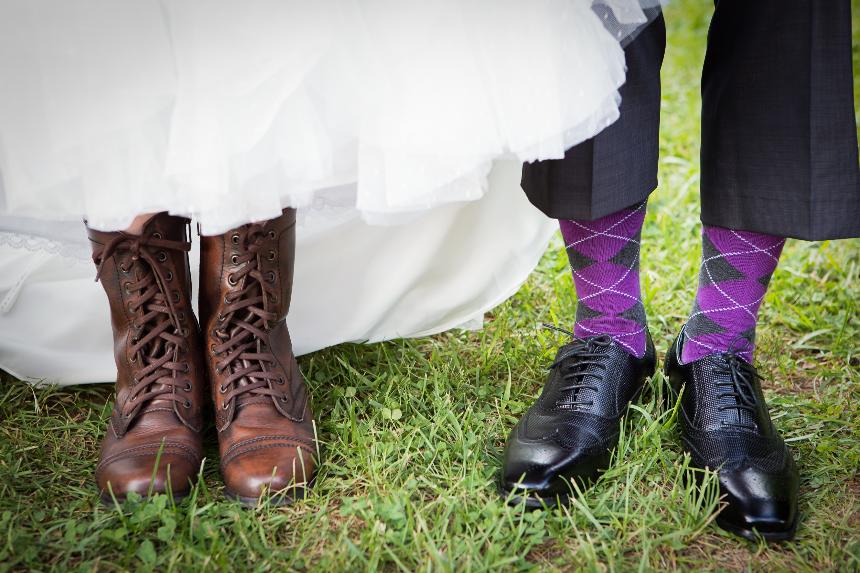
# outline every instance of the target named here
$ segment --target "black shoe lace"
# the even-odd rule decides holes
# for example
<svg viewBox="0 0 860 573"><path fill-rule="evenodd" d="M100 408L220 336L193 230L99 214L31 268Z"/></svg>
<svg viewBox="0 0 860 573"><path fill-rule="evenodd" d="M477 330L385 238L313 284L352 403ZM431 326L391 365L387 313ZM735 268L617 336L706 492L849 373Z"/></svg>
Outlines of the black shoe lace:
<svg viewBox="0 0 860 573"><path fill-rule="evenodd" d="M717 373L728 375L728 380L715 382L715 386L727 388L727 390L719 395L719 399L730 398L734 399L734 403L719 406L719 411L736 410L740 419L742 411L749 412L750 416L755 420L758 407L757 393L755 387L755 381L763 379L756 371L754 367L737 355L736 351L730 350L718 355L722 360L722 365L716 369ZM756 429L755 425L723 421L722 424L749 429Z"/></svg>
<svg viewBox="0 0 860 573"><path fill-rule="evenodd" d="M271 369L277 362L270 348L269 330L278 315L270 308L276 298L274 279L268 272L265 277L260 269L260 259L266 234L262 224L251 224L244 235L236 233L232 239L239 247L240 253L234 261L241 267L227 278L230 285L238 285L238 289L226 295L224 313L219 318L220 327L215 331L221 342L213 350L220 359L216 366L216 372L230 371L219 390L224 396L223 404L225 411L234 400L243 403L255 397L284 398L270 387L270 381L281 385L286 382L282 374Z"/></svg>
<svg viewBox="0 0 860 573"><path fill-rule="evenodd" d="M606 371L607 366L604 362L598 359L604 355L604 349L612 344L611 336L603 335L585 338L577 337L573 332L548 324L543 324L545 328L567 334L573 339L566 351L556 358L555 362L550 366L550 370L563 368L562 379L564 383L556 389L564 397L556 401L556 407L561 407L567 409L575 409L579 407L590 407L595 402L578 399L582 390L590 390L597 392L601 389L595 384L586 382L587 377L595 374L590 367L596 367Z"/></svg>
<svg viewBox="0 0 860 573"><path fill-rule="evenodd" d="M121 233L93 253L93 259L97 266L96 281L100 279L105 263L118 251L128 251L131 255L131 266L123 271L133 273L134 279L124 282L123 287L127 294L128 309L133 315L130 360L134 368L133 386L121 410L122 418L133 419L146 404L158 398L179 403L191 409L191 402L175 393L174 388L190 389L190 380L179 375L190 373L189 362L179 360L181 351L187 350L186 334L181 326L175 298L167 295L168 289L166 283L173 278L164 267L168 251L188 252L191 243L164 239L157 233L145 237Z"/></svg>

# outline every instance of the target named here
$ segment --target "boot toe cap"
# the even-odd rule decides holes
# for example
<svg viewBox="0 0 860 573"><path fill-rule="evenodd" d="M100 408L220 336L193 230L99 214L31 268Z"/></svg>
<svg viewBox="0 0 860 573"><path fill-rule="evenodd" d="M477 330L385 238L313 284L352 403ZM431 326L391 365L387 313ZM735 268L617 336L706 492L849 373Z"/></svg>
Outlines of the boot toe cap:
<svg viewBox="0 0 860 573"><path fill-rule="evenodd" d="M288 439L284 440L270 440L264 443L250 440L236 445L222 461L221 468L227 495L246 503L254 503L267 494L272 494L272 502L287 501L309 487L315 468L314 454L309 448Z"/></svg>
<svg viewBox="0 0 860 573"><path fill-rule="evenodd" d="M118 500L124 500L127 495L133 492L145 497L149 495L170 492L175 497L182 497L188 493L199 469L200 460L187 453L165 449L159 454L160 443L137 451L122 452L100 463L96 471L97 482L103 499L112 500L111 492Z"/></svg>

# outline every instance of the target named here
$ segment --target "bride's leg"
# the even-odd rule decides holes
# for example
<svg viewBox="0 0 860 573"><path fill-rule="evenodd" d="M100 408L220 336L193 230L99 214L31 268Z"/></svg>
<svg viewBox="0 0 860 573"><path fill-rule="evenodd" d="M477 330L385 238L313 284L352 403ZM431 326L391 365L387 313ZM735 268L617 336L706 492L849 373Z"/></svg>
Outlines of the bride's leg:
<svg viewBox="0 0 860 573"><path fill-rule="evenodd" d="M278 493L272 502L283 503L307 489L314 472L317 449L309 396L293 352L285 318L289 308L293 280L296 212L287 208L279 218L239 227L221 235L202 237L199 305L209 371L221 457L220 466L228 496L255 506L262 495Z"/></svg>
<svg viewBox="0 0 860 573"><path fill-rule="evenodd" d="M133 235L141 235L146 225L157 213L147 213L143 214L137 215L129 226L125 231L126 232Z"/></svg>
<svg viewBox="0 0 860 573"><path fill-rule="evenodd" d="M188 219L161 214L140 216L126 232L105 232L88 229L99 277L110 304L117 372L115 404L103 443L96 478L104 500L110 503L112 495L121 499L131 492L144 495L171 491L176 498L187 494L198 473L202 457L202 431L205 388L198 327L193 313L188 272Z"/></svg>

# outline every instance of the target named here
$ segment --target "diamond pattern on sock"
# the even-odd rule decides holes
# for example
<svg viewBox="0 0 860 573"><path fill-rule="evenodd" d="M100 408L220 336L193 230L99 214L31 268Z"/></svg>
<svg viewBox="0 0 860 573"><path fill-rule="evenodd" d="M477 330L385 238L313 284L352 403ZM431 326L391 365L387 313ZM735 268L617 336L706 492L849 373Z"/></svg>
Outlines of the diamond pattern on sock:
<svg viewBox="0 0 860 573"><path fill-rule="evenodd" d="M759 307L766 293L771 276L776 268L785 242L784 238L758 233L705 226L703 230L703 257L699 275L699 284L692 312L684 329L687 341L684 345L681 360L685 363L697 360L705 356L734 349L745 360L752 363L755 341L755 332Z"/></svg>
<svg viewBox="0 0 860 573"><path fill-rule="evenodd" d="M581 270L595 263L596 261L586 256L579 252L568 249L568 256L570 264L573 270Z"/></svg>
<svg viewBox="0 0 860 573"><path fill-rule="evenodd" d="M644 356L646 343L646 315L642 304L639 279L639 255L641 231L647 203L642 203L593 221L560 220L561 231L566 245L578 299L577 313L574 333L580 337L607 334L627 351L638 358Z"/></svg>

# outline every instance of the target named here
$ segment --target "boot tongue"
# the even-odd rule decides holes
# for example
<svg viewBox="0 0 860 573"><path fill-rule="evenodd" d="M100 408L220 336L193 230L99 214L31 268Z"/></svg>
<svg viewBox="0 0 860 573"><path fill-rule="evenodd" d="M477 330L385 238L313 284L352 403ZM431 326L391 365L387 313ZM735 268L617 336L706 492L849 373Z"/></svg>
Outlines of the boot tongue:
<svg viewBox="0 0 860 573"><path fill-rule="evenodd" d="M254 372L266 372L265 364L259 360L239 358L233 362L233 371L242 370L253 369L249 374L236 381L237 391L241 392L236 398L236 403L237 407L241 407L252 404L273 405L271 396L264 394L259 394L256 390L269 388L266 385L242 392L244 388L258 383L254 380ZM255 340L253 346L244 352L260 354L264 351L263 343L259 340ZM255 322L258 318L251 312L247 312L243 320L250 324ZM236 327L229 333L234 337L243 335L242 328Z"/></svg>
<svg viewBox="0 0 860 573"><path fill-rule="evenodd" d="M240 407L253 404L271 404L272 400L270 396L257 394L252 391L248 391L237 396L237 406ZM241 389L246 386L250 385L252 381L244 377L237 382L238 388Z"/></svg>
<svg viewBox="0 0 860 573"><path fill-rule="evenodd" d="M162 359L166 355L172 360L176 359L175 348L159 335L141 349L142 365L146 366ZM143 411L166 408L174 411L174 401L168 398L174 391L171 386L154 381L149 383L146 392L156 392L160 394L150 399L143 407ZM138 334L142 337L170 320L167 314L160 314L146 323L146 327ZM142 310L144 314L150 312L150 306L167 307L164 293L160 291L148 302ZM140 270L140 265L146 265L141 261L136 276L138 281L142 280L145 274L154 274L154 269ZM164 378L176 375L170 370L161 367L154 370ZM171 325L166 332L171 332L175 329ZM145 376L149 378L152 374Z"/></svg>

